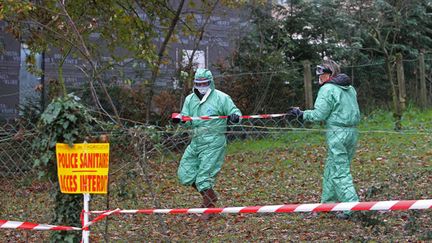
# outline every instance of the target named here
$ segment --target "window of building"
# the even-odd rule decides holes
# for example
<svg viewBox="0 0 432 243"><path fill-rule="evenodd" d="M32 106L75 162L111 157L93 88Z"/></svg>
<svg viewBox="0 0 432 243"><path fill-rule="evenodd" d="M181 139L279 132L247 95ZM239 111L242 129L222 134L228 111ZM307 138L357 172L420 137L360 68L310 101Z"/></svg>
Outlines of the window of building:
<svg viewBox="0 0 432 243"><path fill-rule="evenodd" d="M32 54L29 49L27 44L22 43L20 53L20 59L19 82L19 96L20 104L22 104L29 100L39 99L40 95L35 91L35 87L40 83L41 78L29 72L28 68L27 57ZM35 68L39 70L41 69L42 57L38 52L35 56Z"/></svg>
<svg viewBox="0 0 432 243"><path fill-rule="evenodd" d="M195 70L198 68L206 68L206 60L205 51L201 50L196 50L193 57L192 64L193 69ZM189 61L193 53L193 50L183 50L182 55L182 66L184 67L189 65Z"/></svg>

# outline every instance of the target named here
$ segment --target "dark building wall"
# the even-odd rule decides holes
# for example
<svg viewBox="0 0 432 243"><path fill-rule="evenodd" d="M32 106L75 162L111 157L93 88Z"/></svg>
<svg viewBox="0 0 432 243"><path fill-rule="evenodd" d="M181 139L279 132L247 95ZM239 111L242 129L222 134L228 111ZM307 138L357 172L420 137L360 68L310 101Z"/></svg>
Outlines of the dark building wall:
<svg viewBox="0 0 432 243"><path fill-rule="evenodd" d="M246 31L248 20L247 13L241 9L230 9L223 7L217 7L207 26L202 40L198 46L198 51L204 52L206 68L211 69L215 76L218 74L213 65L224 60L236 47L239 39ZM0 55L0 118L14 118L17 114L17 108L20 103L30 91L23 92L20 88L20 82L19 78L20 68L20 43L14 39L4 31L4 23L1 23L0 39L4 44L4 50ZM182 54L183 50L192 50L195 45L195 38L192 36L180 36L178 42L169 45L168 52L169 63L161 66L161 71L156 83L156 92L165 89L172 89L176 72L182 59ZM147 65L143 63L129 62L127 60L114 68L106 71L102 75L103 80L113 85L126 85L139 83L149 78L151 73ZM63 74L67 88L73 88L78 91L88 89L88 81L86 76L78 67L86 63L81 60L70 57L68 57L63 66ZM58 66L62 57L54 48L45 54L45 84L53 79L56 80L58 76ZM201 12L194 15L198 18L197 25L200 26L204 23L205 17ZM103 56L101 61L110 61L109 54ZM155 43L161 43L161 40L155 40ZM98 39L97 34L94 39ZM177 28L181 28L180 24Z"/></svg>
<svg viewBox="0 0 432 243"><path fill-rule="evenodd" d="M3 49L0 53L0 119L7 119L15 117L17 114L17 106L19 102L19 81L20 59L20 44L12 38L13 37L5 33L5 24L0 21L0 42L2 43Z"/></svg>

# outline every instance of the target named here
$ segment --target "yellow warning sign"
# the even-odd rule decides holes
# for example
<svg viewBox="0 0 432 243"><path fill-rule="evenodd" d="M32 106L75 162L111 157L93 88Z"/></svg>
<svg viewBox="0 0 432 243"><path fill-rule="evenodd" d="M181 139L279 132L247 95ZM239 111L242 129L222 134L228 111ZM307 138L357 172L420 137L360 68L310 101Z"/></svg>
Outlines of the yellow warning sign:
<svg viewBox="0 0 432 243"><path fill-rule="evenodd" d="M56 145L56 151L58 175L60 187L62 193L77 194L87 193L98 194L107 194L109 163L109 143L88 143L74 144L70 148L68 144L58 143Z"/></svg>

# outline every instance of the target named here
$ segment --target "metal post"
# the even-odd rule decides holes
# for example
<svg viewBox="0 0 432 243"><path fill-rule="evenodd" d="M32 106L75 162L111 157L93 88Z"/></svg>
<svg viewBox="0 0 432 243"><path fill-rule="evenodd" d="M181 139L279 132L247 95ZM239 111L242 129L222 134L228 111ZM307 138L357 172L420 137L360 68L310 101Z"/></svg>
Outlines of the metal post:
<svg viewBox="0 0 432 243"><path fill-rule="evenodd" d="M312 85L312 77L310 67L311 63L307 60L303 62L304 76L304 82L305 102L305 109L311 109L313 106Z"/></svg>
<svg viewBox="0 0 432 243"><path fill-rule="evenodd" d="M427 95L426 80L425 61L424 54L424 50L421 50L420 53L419 60L419 64L420 82L420 104L423 109L425 109L427 106Z"/></svg>
<svg viewBox="0 0 432 243"><path fill-rule="evenodd" d="M89 193L85 193L83 194L84 204L84 209L83 222L83 226L87 224L89 221L89 207L90 195ZM82 242L85 243L89 243L89 239L90 231L88 230L84 230L83 228L82 233Z"/></svg>

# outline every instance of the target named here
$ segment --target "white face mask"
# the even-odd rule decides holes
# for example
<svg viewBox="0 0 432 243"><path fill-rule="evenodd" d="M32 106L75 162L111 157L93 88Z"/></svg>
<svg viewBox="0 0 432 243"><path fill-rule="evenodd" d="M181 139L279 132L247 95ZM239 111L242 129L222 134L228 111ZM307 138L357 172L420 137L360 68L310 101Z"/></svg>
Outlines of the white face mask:
<svg viewBox="0 0 432 243"><path fill-rule="evenodd" d="M209 88L209 86L205 86L207 87L195 87L198 91L200 94L205 95L207 92Z"/></svg>
<svg viewBox="0 0 432 243"><path fill-rule="evenodd" d="M195 79L194 82L194 88L198 90L198 91L201 95L205 95L209 89L210 87L211 80L203 78L199 79Z"/></svg>

